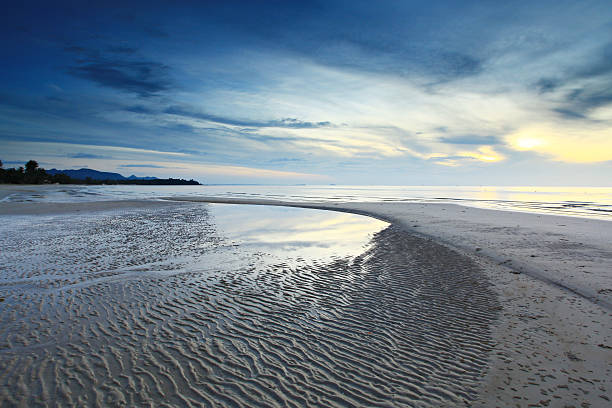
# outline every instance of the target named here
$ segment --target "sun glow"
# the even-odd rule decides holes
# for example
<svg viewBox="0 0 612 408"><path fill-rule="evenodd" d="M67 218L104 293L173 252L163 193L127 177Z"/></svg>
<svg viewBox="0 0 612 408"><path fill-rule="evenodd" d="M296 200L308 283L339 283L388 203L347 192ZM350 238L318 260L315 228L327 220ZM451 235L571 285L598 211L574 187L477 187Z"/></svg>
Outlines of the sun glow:
<svg viewBox="0 0 612 408"><path fill-rule="evenodd" d="M461 152L460 155L471 158L481 161L488 162L494 162L502 160L506 157L496 152L492 147L488 146L482 146L477 151L473 152Z"/></svg>
<svg viewBox="0 0 612 408"><path fill-rule="evenodd" d="M539 139L530 137L521 137L516 140L516 147L520 149L521 150L530 150L534 148L543 144L543 141Z"/></svg>
<svg viewBox="0 0 612 408"><path fill-rule="evenodd" d="M612 130L603 126L580 127L540 125L526 128L508 136L506 140L513 149L520 151L529 150L547 155L558 161L580 163L591 163L612 160Z"/></svg>

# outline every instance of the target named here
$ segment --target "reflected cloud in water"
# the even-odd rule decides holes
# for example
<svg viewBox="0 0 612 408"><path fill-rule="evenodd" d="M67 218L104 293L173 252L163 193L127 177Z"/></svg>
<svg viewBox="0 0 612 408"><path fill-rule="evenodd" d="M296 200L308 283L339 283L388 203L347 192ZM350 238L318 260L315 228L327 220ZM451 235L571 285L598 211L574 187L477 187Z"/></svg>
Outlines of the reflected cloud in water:
<svg viewBox="0 0 612 408"><path fill-rule="evenodd" d="M219 233L242 247L253 247L286 258L307 258L321 260L332 258L357 255L363 252L374 234L387 227L388 223L369 217L332 211L251 205L209 204L210 213Z"/></svg>

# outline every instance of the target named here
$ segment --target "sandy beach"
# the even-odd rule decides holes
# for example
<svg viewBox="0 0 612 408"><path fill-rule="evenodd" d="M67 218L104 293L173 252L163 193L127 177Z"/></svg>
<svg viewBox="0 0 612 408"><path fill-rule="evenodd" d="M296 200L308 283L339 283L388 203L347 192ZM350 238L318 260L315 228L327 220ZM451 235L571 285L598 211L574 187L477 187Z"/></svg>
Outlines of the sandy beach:
<svg viewBox="0 0 612 408"><path fill-rule="evenodd" d="M487 210L442 204L370 203L297 203L188 197L169 201L136 200L83 203L0 203L3 232L2 270L13 277L2 279L1 294L0 398L3 406L46 405L54 399L66 405L151 406L162 400L171 406L525 406L609 406L612 359L612 223L607 221ZM288 264L282 259L238 252L215 228L209 202L303 207L367 215L391 224L376 233L364 253L324 262ZM200 260L225 251L230 258L242 255L246 261L229 274L211 270L202 275Z"/></svg>

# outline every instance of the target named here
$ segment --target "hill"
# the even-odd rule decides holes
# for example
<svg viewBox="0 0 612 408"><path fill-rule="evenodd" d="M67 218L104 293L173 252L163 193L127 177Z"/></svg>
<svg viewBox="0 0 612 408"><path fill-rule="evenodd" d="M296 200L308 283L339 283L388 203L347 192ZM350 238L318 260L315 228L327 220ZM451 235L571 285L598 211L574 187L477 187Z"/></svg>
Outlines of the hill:
<svg viewBox="0 0 612 408"><path fill-rule="evenodd" d="M79 180L85 180L89 178L93 180L153 180L158 179L155 177L138 177L133 175L126 177L118 173L108 172L104 172L96 170L86 168L82 168L77 170L60 170L53 168L55 169L45 170L48 175L64 174L71 178Z"/></svg>
<svg viewBox="0 0 612 408"><path fill-rule="evenodd" d="M47 170L38 167L38 162L31 160L26 163L24 167L4 169L0 160L0 183L15 184L114 184L137 185L202 185L197 181L193 180L175 179L171 178L165 179L161 179L154 177L140 177L133 175L126 177L118 173L100 171L86 168L82 168L77 170L63 170L53 169Z"/></svg>

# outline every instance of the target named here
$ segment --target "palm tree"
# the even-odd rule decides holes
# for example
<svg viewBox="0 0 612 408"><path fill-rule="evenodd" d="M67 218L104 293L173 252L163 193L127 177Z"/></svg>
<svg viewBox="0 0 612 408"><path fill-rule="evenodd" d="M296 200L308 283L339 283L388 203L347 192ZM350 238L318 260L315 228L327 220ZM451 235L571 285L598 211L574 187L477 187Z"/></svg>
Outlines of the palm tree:
<svg viewBox="0 0 612 408"><path fill-rule="evenodd" d="M25 165L26 172L27 174L31 174L35 173L35 172L38 167L38 163L34 160L29 160Z"/></svg>

